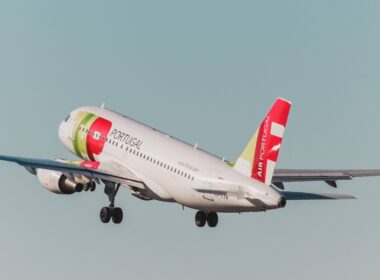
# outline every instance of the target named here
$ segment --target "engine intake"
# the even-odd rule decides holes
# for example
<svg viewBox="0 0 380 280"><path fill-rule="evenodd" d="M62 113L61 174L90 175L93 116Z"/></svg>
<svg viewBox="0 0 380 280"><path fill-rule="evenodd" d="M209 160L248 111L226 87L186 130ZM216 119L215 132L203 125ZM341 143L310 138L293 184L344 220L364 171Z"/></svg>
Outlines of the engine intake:
<svg viewBox="0 0 380 280"><path fill-rule="evenodd" d="M63 194L67 195L76 193L77 192L82 192L84 188L84 185L76 182L68 178L62 173L57 171L53 171L40 169L37 172L37 176L41 184L47 189L51 192L58 194Z"/></svg>
<svg viewBox="0 0 380 280"><path fill-rule="evenodd" d="M63 194L72 194L76 192L82 192L84 188L84 185L79 183L77 183L69 179L64 175L62 175L59 180L58 185L58 186L60 190Z"/></svg>

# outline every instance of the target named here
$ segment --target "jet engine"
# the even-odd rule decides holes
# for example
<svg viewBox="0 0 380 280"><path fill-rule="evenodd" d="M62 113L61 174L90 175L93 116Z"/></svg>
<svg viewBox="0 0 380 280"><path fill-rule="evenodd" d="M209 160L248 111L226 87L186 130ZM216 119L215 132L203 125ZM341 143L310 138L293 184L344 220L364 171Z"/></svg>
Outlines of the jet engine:
<svg viewBox="0 0 380 280"><path fill-rule="evenodd" d="M77 192L82 192L84 188L84 185L76 182L68 178L63 173L56 171L47 170L41 169L37 169L37 175L38 179L43 186L51 192L58 194L63 194L67 195L76 193Z"/></svg>

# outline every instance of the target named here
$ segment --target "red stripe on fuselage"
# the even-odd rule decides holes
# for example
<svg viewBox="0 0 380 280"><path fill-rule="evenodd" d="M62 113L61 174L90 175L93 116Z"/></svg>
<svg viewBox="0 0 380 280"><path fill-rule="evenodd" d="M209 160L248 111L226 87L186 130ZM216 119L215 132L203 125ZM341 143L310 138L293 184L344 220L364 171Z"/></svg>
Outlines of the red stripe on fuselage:
<svg viewBox="0 0 380 280"><path fill-rule="evenodd" d="M100 164L100 162L90 161L92 162L86 161L85 161L81 163L80 166L85 168L94 169L95 169L95 170L99 168Z"/></svg>
<svg viewBox="0 0 380 280"><path fill-rule="evenodd" d="M94 155L100 155L103 151L106 141L106 139L111 129L112 125L113 124L109 121L100 117L92 124L92 125L89 130L87 137L86 143L88 156L91 161L95 161Z"/></svg>

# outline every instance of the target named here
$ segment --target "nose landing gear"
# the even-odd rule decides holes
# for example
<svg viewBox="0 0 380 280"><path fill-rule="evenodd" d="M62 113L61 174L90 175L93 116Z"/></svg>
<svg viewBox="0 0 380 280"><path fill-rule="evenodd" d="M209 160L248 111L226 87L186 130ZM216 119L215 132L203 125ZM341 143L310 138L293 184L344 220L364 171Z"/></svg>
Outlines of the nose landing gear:
<svg viewBox="0 0 380 280"><path fill-rule="evenodd" d="M88 183L84 186L84 191L88 192L89 191L94 192L96 189L96 183L93 181L92 181Z"/></svg>
<svg viewBox="0 0 380 280"><path fill-rule="evenodd" d="M197 226L201 228L205 226L206 224L207 223L210 228L215 228L218 224L218 214L214 212L211 212L207 213L202 211L198 211L196 214L195 218L195 222Z"/></svg>

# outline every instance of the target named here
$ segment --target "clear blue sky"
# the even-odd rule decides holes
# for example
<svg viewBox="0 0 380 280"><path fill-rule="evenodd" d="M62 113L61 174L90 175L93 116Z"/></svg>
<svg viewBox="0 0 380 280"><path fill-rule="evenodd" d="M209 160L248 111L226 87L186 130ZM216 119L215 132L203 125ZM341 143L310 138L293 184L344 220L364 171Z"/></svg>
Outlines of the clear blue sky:
<svg viewBox="0 0 380 280"><path fill-rule="evenodd" d="M73 108L85 105L99 105L104 101L108 106L192 143L199 142L203 148L232 160L238 156L276 97L281 96L291 100L294 105L279 163L282 168L380 168L379 125L380 83L380 1L182 1L178 0L166 1L31 1L0 1L0 122L1 128L0 153L45 158L72 157L59 142L56 131L60 122ZM286 209L263 214L221 215L221 226L215 230L195 228L193 211L176 205L143 202L131 197L126 189L121 192L116 202L126 210L126 221L122 226L102 225L98 217L99 209L108 203L100 188L96 193L65 197L56 196L43 189L35 178L17 166L1 163L0 230L0 279L205 279L379 279L380 178L365 179L344 183L335 191L321 183L289 185L290 190L349 193L359 197L356 201L290 203Z"/></svg>

